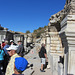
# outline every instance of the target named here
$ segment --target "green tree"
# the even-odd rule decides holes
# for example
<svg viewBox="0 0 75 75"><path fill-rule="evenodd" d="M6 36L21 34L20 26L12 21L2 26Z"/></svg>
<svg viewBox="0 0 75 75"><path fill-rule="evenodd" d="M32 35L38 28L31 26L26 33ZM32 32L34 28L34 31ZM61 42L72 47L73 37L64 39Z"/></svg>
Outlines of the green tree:
<svg viewBox="0 0 75 75"><path fill-rule="evenodd" d="M41 30L42 28L43 27L39 27L38 30Z"/></svg>
<svg viewBox="0 0 75 75"><path fill-rule="evenodd" d="M28 31L27 29L26 34L30 33L29 29Z"/></svg>
<svg viewBox="0 0 75 75"><path fill-rule="evenodd" d="M44 26L44 28L47 28L47 26Z"/></svg>
<svg viewBox="0 0 75 75"><path fill-rule="evenodd" d="M34 30L34 33L38 32L36 31L38 30Z"/></svg>

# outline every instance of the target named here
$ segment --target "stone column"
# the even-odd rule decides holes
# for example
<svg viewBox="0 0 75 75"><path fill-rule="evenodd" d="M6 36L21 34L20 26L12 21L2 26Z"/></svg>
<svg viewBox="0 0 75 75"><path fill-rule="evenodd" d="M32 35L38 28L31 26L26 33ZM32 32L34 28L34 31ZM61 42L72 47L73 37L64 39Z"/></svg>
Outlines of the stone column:
<svg viewBox="0 0 75 75"><path fill-rule="evenodd" d="M27 43L32 43L32 34L28 33L30 34L27 34Z"/></svg>
<svg viewBox="0 0 75 75"><path fill-rule="evenodd" d="M58 75L64 75L63 72L63 64L62 63L58 63Z"/></svg>
<svg viewBox="0 0 75 75"><path fill-rule="evenodd" d="M42 37L41 41L41 45L42 43L46 44L45 41L46 38L44 37Z"/></svg>
<svg viewBox="0 0 75 75"><path fill-rule="evenodd" d="M57 55L53 55L53 75L58 75L58 66L59 56Z"/></svg>
<svg viewBox="0 0 75 75"><path fill-rule="evenodd" d="M6 36L4 34L4 39L2 40L4 40Z"/></svg>
<svg viewBox="0 0 75 75"><path fill-rule="evenodd" d="M68 42L68 74L72 74L75 75L75 32L71 32L71 35L70 33L66 33ZM71 37L69 37L70 34ZM74 24L75 26L75 23ZM73 29L72 28L72 30L73 30ZM74 28L74 30L75 30L75 29Z"/></svg>
<svg viewBox="0 0 75 75"><path fill-rule="evenodd" d="M67 16L62 20L61 25L61 31L59 33L60 36L64 47L64 75L67 75L68 65L68 45L66 37L65 32L67 25Z"/></svg>
<svg viewBox="0 0 75 75"><path fill-rule="evenodd" d="M28 36L24 35L24 45L25 51L27 51L26 47L27 43L27 37Z"/></svg>
<svg viewBox="0 0 75 75"><path fill-rule="evenodd" d="M64 54L64 75L67 75L68 67L68 53Z"/></svg>
<svg viewBox="0 0 75 75"><path fill-rule="evenodd" d="M46 38L46 51L47 51L48 63L47 68L50 68L50 37L47 33Z"/></svg>
<svg viewBox="0 0 75 75"><path fill-rule="evenodd" d="M64 49L65 51L64 54L65 52L64 57L64 75L71 74L71 75L75 75L75 66L74 68L75 64L75 15L68 15L62 20L61 25L61 29L60 33L63 44L65 49Z"/></svg>

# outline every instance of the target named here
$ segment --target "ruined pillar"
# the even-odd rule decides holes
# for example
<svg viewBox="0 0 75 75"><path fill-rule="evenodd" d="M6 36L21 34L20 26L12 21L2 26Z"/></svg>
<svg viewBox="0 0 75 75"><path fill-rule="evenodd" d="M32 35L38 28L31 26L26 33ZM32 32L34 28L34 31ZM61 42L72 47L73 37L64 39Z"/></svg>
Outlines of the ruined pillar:
<svg viewBox="0 0 75 75"><path fill-rule="evenodd" d="M27 35L24 35L24 45L25 51L27 51L26 47L27 43Z"/></svg>
<svg viewBox="0 0 75 75"><path fill-rule="evenodd" d="M60 38L58 34L58 32L49 32L50 38L50 66L52 73L52 75L58 75L58 62L60 61L59 57L63 55L63 51Z"/></svg>
<svg viewBox="0 0 75 75"><path fill-rule="evenodd" d="M60 34L64 47L64 75L70 74L75 75L75 66L74 68L75 64L75 15L68 15L62 20L61 24L61 28L62 28L60 32Z"/></svg>
<svg viewBox="0 0 75 75"><path fill-rule="evenodd" d="M48 60L48 63L47 68L50 68L50 37L48 33L46 36L46 48Z"/></svg>

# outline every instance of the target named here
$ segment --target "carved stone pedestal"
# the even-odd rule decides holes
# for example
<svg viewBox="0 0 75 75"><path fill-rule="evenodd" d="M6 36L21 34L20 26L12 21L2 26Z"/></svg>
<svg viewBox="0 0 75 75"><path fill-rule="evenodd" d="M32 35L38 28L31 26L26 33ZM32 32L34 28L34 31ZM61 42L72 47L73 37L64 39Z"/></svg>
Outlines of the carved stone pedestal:
<svg viewBox="0 0 75 75"><path fill-rule="evenodd" d="M64 53L65 51L64 56L64 75L71 74L71 75L75 75L75 66L74 68L75 64L75 15L68 15L62 20L61 25L62 30L61 28L60 34L64 48Z"/></svg>

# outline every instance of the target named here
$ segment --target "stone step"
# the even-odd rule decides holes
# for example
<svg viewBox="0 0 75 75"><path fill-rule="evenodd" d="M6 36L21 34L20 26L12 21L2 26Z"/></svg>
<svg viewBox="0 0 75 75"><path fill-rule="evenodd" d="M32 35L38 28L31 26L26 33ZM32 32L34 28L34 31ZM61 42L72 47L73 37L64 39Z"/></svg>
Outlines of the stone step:
<svg viewBox="0 0 75 75"><path fill-rule="evenodd" d="M68 46L73 47L75 47L75 44L68 44Z"/></svg>
<svg viewBox="0 0 75 75"><path fill-rule="evenodd" d="M49 49L54 51L55 50L60 51L58 50L62 51L64 49L60 48L51 48Z"/></svg>
<svg viewBox="0 0 75 75"><path fill-rule="evenodd" d="M57 47L62 48L62 46L56 45L57 46L50 45L50 47Z"/></svg>
<svg viewBox="0 0 75 75"><path fill-rule="evenodd" d="M71 40L75 41L75 37L67 37L67 40Z"/></svg>
<svg viewBox="0 0 75 75"><path fill-rule="evenodd" d="M63 53L63 51L55 51L51 50L50 53Z"/></svg>
<svg viewBox="0 0 75 75"><path fill-rule="evenodd" d="M58 41L51 41L51 44L60 44L62 42Z"/></svg>
<svg viewBox="0 0 75 75"><path fill-rule="evenodd" d="M67 44L75 45L75 43L70 42L70 43Z"/></svg>
<svg viewBox="0 0 75 75"><path fill-rule="evenodd" d="M53 50L57 49L58 50L62 48L62 47L55 46L57 47L51 46L50 49L55 49Z"/></svg>
<svg viewBox="0 0 75 75"><path fill-rule="evenodd" d="M50 44L50 46L54 46L55 47L56 46L61 47L63 45L61 44Z"/></svg>
<svg viewBox="0 0 75 75"><path fill-rule="evenodd" d="M51 38L51 41L55 40L53 41L58 41L60 39L57 37L53 38Z"/></svg>
<svg viewBox="0 0 75 75"><path fill-rule="evenodd" d="M68 43L75 43L75 41L74 41L70 40L72 41L68 40Z"/></svg>
<svg viewBox="0 0 75 75"><path fill-rule="evenodd" d="M66 36L69 37L75 37L75 33L66 33Z"/></svg>

